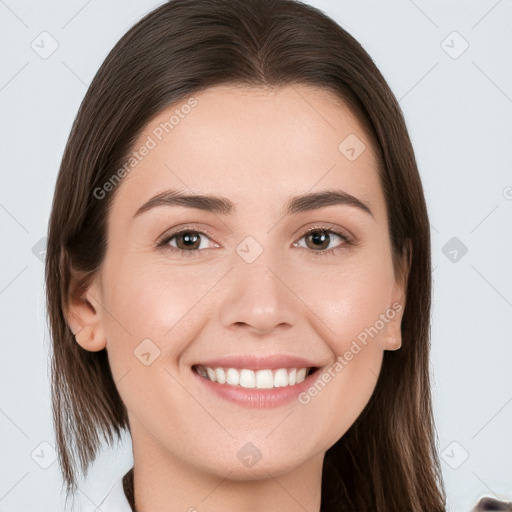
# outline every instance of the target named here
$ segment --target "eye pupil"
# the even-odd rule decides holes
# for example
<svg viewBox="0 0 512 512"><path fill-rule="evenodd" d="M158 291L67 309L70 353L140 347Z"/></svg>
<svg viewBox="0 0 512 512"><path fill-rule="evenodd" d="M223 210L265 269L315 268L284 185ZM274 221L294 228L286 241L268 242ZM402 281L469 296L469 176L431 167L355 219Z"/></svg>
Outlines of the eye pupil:
<svg viewBox="0 0 512 512"><path fill-rule="evenodd" d="M310 239L314 241L314 244L312 248L324 248L324 246L328 246L330 239L330 235L326 234L326 232L324 231L317 231L319 230L312 232L307 235L306 240L307 241ZM324 245L323 246L315 245L319 242ZM327 243L325 244L326 239Z"/></svg>
<svg viewBox="0 0 512 512"><path fill-rule="evenodd" d="M177 237L177 245L180 249L179 244L180 246L180 241L184 241L184 248L191 249L189 248L195 249L196 247L194 245L198 244L199 238L200 238L198 234L193 232L184 232Z"/></svg>

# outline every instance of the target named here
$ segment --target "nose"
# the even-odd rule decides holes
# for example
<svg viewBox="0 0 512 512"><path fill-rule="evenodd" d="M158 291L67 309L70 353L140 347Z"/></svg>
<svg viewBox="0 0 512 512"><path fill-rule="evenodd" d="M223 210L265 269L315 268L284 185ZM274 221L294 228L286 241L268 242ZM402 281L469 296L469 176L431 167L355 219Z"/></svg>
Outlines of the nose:
<svg viewBox="0 0 512 512"><path fill-rule="evenodd" d="M235 263L235 268L230 272L220 304L220 316L221 322L227 329L244 329L258 335L268 334L276 330L289 329L299 321L302 302L293 291L288 272L275 259L265 258L264 253L255 261L249 264L241 260Z"/></svg>

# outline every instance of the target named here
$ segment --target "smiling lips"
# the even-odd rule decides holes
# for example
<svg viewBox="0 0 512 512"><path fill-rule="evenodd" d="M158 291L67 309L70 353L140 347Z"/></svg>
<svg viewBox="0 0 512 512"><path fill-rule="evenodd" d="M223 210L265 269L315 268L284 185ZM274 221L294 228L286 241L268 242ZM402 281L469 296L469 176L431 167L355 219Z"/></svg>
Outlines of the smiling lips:
<svg viewBox="0 0 512 512"><path fill-rule="evenodd" d="M195 368L198 374L214 382L247 388L253 388L264 389L291 386L303 382L308 374L314 368L280 368L276 370L268 369L253 370L249 369L224 368L220 367L213 368L206 366L200 365Z"/></svg>
<svg viewBox="0 0 512 512"><path fill-rule="evenodd" d="M209 361L193 365L193 370L203 377L219 384L224 384L232 386L247 388L268 389L293 386L302 382L314 371L319 367L306 359L284 355L274 355L262 357L248 355L250 356L232 356Z"/></svg>

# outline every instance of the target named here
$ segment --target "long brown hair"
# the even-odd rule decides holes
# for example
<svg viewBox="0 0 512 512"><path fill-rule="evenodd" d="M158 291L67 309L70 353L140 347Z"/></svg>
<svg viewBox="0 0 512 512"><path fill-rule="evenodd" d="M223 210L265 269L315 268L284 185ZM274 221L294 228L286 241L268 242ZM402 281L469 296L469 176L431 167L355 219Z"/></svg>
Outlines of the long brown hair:
<svg viewBox="0 0 512 512"><path fill-rule="evenodd" d="M47 305L52 338L52 403L59 461L68 493L75 492L78 468L86 474L100 447L100 435L110 444L129 428L127 413L112 377L106 351L90 352L79 346L66 322L65 313L70 294L71 276L77 275L86 285L102 264L106 246L106 218L117 188L98 199L98 190L122 168L138 135L152 118L167 107L215 85L229 84L253 87L279 87L296 84L310 85L333 93L348 106L364 126L378 156L380 181L386 201L395 273L405 278L402 255L408 255L407 298L402 321L402 349L386 352L376 387L365 409L344 436L325 453L322 484L322 511L432 512L445 511L445 497L436 446L429 376L431 285L430 231L425 200L413 150L399 104L371 58L356 40L320 10L295 0L172 0L151 11L119 40L96 74L81 105L65 149L57 181L49 226L46 262Z"/></svg>

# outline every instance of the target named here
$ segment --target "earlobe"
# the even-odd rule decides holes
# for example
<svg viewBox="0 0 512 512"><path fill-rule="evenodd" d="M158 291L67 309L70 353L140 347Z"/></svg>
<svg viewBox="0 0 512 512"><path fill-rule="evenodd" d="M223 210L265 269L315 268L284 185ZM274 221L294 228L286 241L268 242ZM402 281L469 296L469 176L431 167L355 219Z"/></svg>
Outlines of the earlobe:
<svg viewBox="0 0 512 512"><path fill-rule="evenodd" d="M382 342L382 350L395 351L400 349L402 345L401 324L405 304L402 302L394 301L388 311L386 315L389 319L385 329Z"/></svg>
<svg viewBox="0 0 512 512"><path fill-rule="evenodd" d="M402 342L401 324L405 307L406 297L405 283L401 284L395 282L390 304L386 314L388 321L385 330L383 342L383 350L395 351L401 348Z"/></svg>
<svg viewBox="0 0 512 512"><path fill-rule="evenodd" d="M398 335L391 337L387 337L387 338L384 342L384 348L382 349L389 351L395 351L400 349L402 345L401 335L399 333Z"/></svg>
<svg viewBox="0 0 512 512"><path fill-rule="evenodd" d="M401 326L403 314L405 307L405 296L400 292L398 293L394 293L391 304L386 313L387 322L383 336L382 346L383 350L395 351L401 348L402 342Z"/></svg>
<svg viewBox="0 0 512 512"><path fill-rule="evenodd" d="M104 349L106 345L106 341L103 336L102 336L90 326L86 326L79 331L79 333L75 335L75 339L80 346L85 349L89 351L98 351Z"/></svg>
<svg viewBox="0 0 512 512"><path fill-rule="evenodd" d="M408 277L411 263L411 245L409 242L405 247L402 262L401 272L394 284L391 299L391 303L386 315L388 321L383 338L382 345L383 350L395 351L400 349L402 345L402 340L401 325L406 302Z"/></svg>
<svg viewBox="0 0 512 512"><path fill-rule="evenodd" d="M71 292L69 296L67 307L65 314L68 325L75 338L76 342L84 349L90 351L98 351L106 348L106 339L102 324L102 310L99 301L94 298L98 292L94 284L85 289L79 285L73 280L70 288Z"/></svg>

